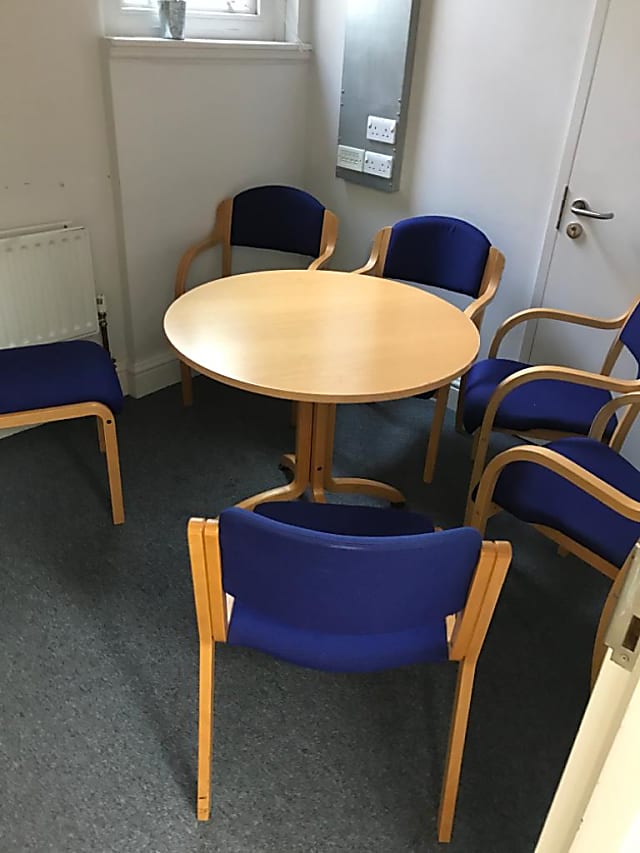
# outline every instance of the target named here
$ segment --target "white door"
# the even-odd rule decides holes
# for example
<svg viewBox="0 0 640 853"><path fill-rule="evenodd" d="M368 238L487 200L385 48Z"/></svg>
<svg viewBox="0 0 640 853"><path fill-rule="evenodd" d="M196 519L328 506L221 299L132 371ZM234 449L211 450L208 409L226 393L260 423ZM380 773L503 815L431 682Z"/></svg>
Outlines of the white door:
<svg viewBox="0 0 640 853"><path fill-rule="evenodd" d="M544 305L605 317L620 315L640 292L640 0L610 0L596 65L562 215L559 221L551 262L544 292L539 302ZM532 362L565 364L591 370L598 370L611 339L611 332L582 329L549 321L538 322L529 357ZM596 212L613 218L592 218L572 212L577 200L583 200ZM628 360L614 373L635 379L635 364ZM640 440L634 435L631 456L640 464ZM583 230L581 236L572 239L566 230L573 222Z"/></svg>
<svg viewBox="0 0 640 853"><path fill-rule="evenodd" d="M607 643L613 651L608 651L598 677L536 849L536 853L637 853L640 849L640 787L637 780L640 767L640 617L640 548L637 547L607 637Z"/></svg>

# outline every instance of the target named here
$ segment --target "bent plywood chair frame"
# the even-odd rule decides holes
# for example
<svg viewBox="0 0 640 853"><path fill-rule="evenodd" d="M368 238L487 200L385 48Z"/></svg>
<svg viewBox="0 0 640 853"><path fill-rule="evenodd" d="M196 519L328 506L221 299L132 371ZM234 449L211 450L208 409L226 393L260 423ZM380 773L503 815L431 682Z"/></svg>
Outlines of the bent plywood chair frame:
<svg viewBox="0 0 640 853"><path fill-rule="evenodd" d="M529 309L518 313L507 319L497 330L490 347L488 358L496 358L501 344L507 333L517 326L530 320L552 319L587 327L612 330L618 329L618 333L607 352L600 373L595 373L566 367L552 366L531 366L516 372L502 381L496 388L487 406L480 428L475 432L472 454L473 464L468 493L467 513L471 507L472 494L479 481L486 462L491 432L501 432L519 437L550 440L576 434L553 430L527 430L515 431L494 426L499 407L507 395L517 388L530 382L545 379L555 379L626 394L640 388L640 381L615 379L610 375L624 347L620 336L625 323L640 302L638 299L623 315L610 319L598 318L580 314L545 308ZM633 411L628 411L622 418L616 433L614 448L618 450L632 425ZM463 377L459 396L457 416L457 429L462 432L462 407L464 391L464 381Z"/></svg>
<svg viewBox="0 0 640 853"><path fill-rule="evenodd" d="M97 418L99 445L101 452L105 452L110 493L113 524L118 525L124 523L124 509L116 428L114 415L108 407L98 402L86 402L55 407L28 410L14 413L0 414L0 429L37 425L49 422L60 421L92 416Z"/></svg>
<svg viewBox="0 0 640 853"><path fill-rule="evenodd" d="M511 559L511 545L506 542L484 542L468 595L464 611L447 618L447 633L450 659L459 665L438 821L439 841L448 842L451 836L476 666ZM193 518L188 522L188 539L199 640L199 682L197 820L208 820L210 816L211 788L211 767L213 734L215 643L226 641L234 600L223 591L218 521Z"/></svg>
<svg viewBox="0 0 640 853"><path fill-rule="evenodd" d="M492 246L489 251L478 295L464 310L464 314L469 317L480 331L482 322L486 308L496 295L505 265L505 257L497 248ZM424 482L429 483L433 480L439 445L447 405L450 385L446 385L437 390L434 411L427 448L423 476ZM369 260L361 267L353 271L357 274L366 274L382 277L385 266L393 226L386 226L378 231L374 238Z"/></svg>
<svg viewBox="0 0 640 853"><path fill-rule="evenodd" d="M232 257L231 234L234 198L230 197L225 199L218 204L212 231L208 237L188 248L181 257L177 269L175 282L174 299L180 297L186 290L187 277L192 264L200 254L218 245L222 246L222 278L232 275ZM309 271L322 268L334 254L337 240L339 221L337 216L325 207L320 242L320 253L308 266ZM188 365L180 361L183 403L186 407L192 404L193 399L191 369Z"/></svg>
<svg viewBox="0 0 640 853"><path fill-rule="evenodd" d="M493 501L494 492L499 476L505 467L516 462L533 462L559 475L629 520L640 523L640 503L566 457L547 447L528 445L507 449L489 462L481 479L475 501L470 504L465 522L476 528L484 536L489 518L502 510ZM596 677L604 652L604 634L620 591L629 561L621 568L562 533L547 526L533 524L534 528L568 552L573 554L614 581L604 606L596 636L592 668L592 681ZM640 410L640 391L634 391L612 400L600 409L591 427L589 437L601 442L607 424L614 413L625 406L629 410L621 420L608 446L618 452Z"/></svg>

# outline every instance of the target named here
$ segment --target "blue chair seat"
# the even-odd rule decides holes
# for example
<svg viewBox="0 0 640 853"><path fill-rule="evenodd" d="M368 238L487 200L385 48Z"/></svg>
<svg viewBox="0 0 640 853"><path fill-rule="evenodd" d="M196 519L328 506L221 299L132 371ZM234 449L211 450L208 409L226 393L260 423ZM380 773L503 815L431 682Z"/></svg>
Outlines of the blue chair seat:
<svg viewBox="0 0 640 853"><path fill-rule="evenodd" d="M4 414L94 401L102 403L116 414L123 408L123 396L118 378L108 353L99 344L89 341L74 340L40 345L0 350L0 414Z"/></svg>
<svg viewBox="0 0 640 853"><path fill-rule="evenodd" d="M543 429L588 435L592 421L601 407L611 400L611 395L608 391L561 380L538 380L517 388L508 395L499 406L494 423L495 428L516 431ZM467 372L463 404L463 421L465 430L471 434L481 426L485 411L496 388L504 379L521 370L532 366L526 363L507 359L492 358L479 361ZM617 419L613 416L605 431L605 438L610 438L617 424Z"/></svg>
<svg viewBox="0 0 640 853"><path fill-rule="evenodd" d="M531 462L515 462L505 467L499 477L494 492L493 501L502 508L525 522L546 526L561 532L615 565L622 566L635 542L640 536L640 524L630 521L586 493L563 477ZM640 472L616 452L606 445L589 438L575 437L561 439L548 443L548 448L571 460L635 500L640 500Z"/></svg>

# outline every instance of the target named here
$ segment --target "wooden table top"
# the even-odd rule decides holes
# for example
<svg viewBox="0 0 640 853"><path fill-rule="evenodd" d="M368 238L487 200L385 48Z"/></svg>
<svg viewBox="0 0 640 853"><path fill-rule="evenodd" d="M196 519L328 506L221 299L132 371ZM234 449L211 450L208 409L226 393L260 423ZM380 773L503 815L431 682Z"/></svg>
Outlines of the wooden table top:
<svg viewBox="0 0 640 853"><path fill-rule="evenodd" d="M194 288L175 300L164 315L165 335L182 360L204 374L232 386L270 396L291 400L326 403L367 402L402 398L438 388L464 373L474 360L479 348L479 334L473 323L456 307L418 288L386 279L344 272L285 270L252 273L219 279Z"/></svg>

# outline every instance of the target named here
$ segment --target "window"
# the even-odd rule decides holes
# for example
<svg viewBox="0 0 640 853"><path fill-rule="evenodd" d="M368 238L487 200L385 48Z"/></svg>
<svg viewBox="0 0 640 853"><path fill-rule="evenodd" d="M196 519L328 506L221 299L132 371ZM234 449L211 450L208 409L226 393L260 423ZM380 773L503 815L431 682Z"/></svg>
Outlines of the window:
<svg viewBox="0 0 640 853"><path fill-rule="evenodd" d="M284 39L285 0L187 0L185 36L191 38L229 39L279 41ZM113 36L156 37L160 34L157 0L103 0L105 16L106 33Z"/></svg>

